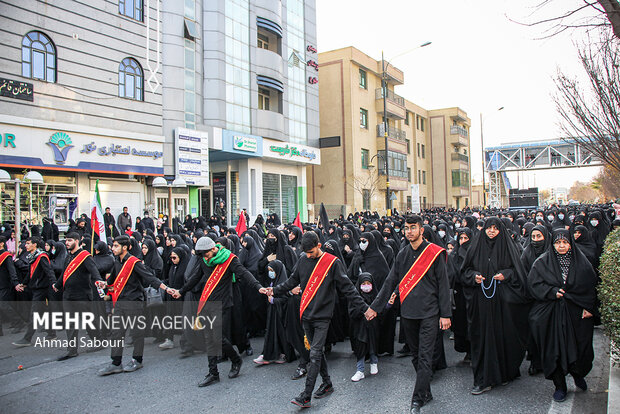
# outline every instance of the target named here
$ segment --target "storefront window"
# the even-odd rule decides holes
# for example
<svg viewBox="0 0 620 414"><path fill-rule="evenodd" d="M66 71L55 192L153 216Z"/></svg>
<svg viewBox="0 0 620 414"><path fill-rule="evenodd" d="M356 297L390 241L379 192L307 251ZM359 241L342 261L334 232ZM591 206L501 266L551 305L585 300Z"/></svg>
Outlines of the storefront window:
<svg viewBox="0 0 620 414"><path fill-rule="evenodd" d="M230 171L231 193L231 204L230 208L231 216L231 224L236 225L239 220L239 215L240 211L239 206L239 174L235 171Z"/></svg>
<svg viewBox="0 0 620 414"><path fill-rule="evenodd" d="M297 177L295 176L273 174L267 173L263 173L263 211L264 215L268 215L272 213L277 213L283 223L288 223L293 221L297 214Z"/></svg>

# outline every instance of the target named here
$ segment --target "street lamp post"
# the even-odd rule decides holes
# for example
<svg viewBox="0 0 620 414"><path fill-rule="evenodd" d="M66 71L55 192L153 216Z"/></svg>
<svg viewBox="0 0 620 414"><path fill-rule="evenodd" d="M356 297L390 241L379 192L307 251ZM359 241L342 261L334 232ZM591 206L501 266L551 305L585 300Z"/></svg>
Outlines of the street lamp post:
<svg viewBox="0 0 620 414"><path fill-rule="evenodd" d="M182 178L177 178L169 185L165 178L161 177L156 177L153 181L152 186L158 188L168 187L168 215L171 224L173 217L172 196L172 188L183 188L187 187L186 181Z"/></svg>
<svg viewBox="0 0 620 414"><path fill-rule="evenodd" d="M483 115L484 114L480 113L480 133L481 145L482 167L482 173L483 195L483 207L486 207L487 203L486 190L486 183L485 174L486 164L484 148L483 127ZM496 110L500 111L504 109L503 105Z"/></svg>
<svg viewBox="0 0 620 414"><path fill-rule="evenodd" d="M20 245L21 227L20 218L21 214L21 183L36 184L41 184L44 182L41 174L36 171L30 171L25 174L22 180L16 178L13 180L8 172L0 169L0 183L14 182L15 186L15 215L14 219L15 243L16 248ZM31 190L29 216L32 217L32 192Z"/></svg>
<svg viewBox="0 0 620 414"><path fill-rule="evenodd" d="M387 84L387 70L391 61L398 57L423 47L429 46L432 42L428 41L413 49L404 52L398 55L394 56L391 60L386 63L384 57L383 50L382 53L382 80L381 84L382 88L383 108L384 143L385 153L385 164L386 186L386 213L391 210L390 181L388 155L388 134L387 113L386 109L387 103L387 95L388 91Z"/></svg>

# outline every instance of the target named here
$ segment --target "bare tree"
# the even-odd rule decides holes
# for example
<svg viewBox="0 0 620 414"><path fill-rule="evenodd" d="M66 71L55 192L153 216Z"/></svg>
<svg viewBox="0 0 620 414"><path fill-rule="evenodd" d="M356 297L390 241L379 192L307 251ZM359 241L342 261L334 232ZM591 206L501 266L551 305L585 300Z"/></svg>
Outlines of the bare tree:
<svg viewBox="0 0 620 414"><path fill-rule="evenodd" d="M620 174L620 41L603 32L601 41L584 44L578 48L579 59L586 73L588 82L585 91L577 80L558 71L558 75L555 80L558 90L554 98L557 109L563 121L560 126L569 139L577 141L585 150L589 151L615 172Z"/></svg>
<svg viewBox="0 0 620 414"><path fill-rule="evenodd" d="M549 16L542 17L549 9L553 9L554 5L558 4L560 0L539 0L533 7L533 12L525 19L536 18L531 22L525 22L512 19L512 21L525 26L532 27L543 27L544 29L542 38L552 37L569 29L584 29L589 30L595 28L607 27L611 29L616 37L620 38L620 0L583 0L575 3L574 7L566 7L567 2L563 0L561 7L564 11L559 13L554 9Z"/></svg>
<svg viewBox="0 0 620 414"><path fill-rule="evenodd" d="M369 168L368 173L369 174L355 175L352 180L347 180L347 185L351 187L361 195L363 200L365 195L364 192L368 190L369 206L370 210L370 203L373 198L378 192L379 177L377 173L376 168Z"/></svg>

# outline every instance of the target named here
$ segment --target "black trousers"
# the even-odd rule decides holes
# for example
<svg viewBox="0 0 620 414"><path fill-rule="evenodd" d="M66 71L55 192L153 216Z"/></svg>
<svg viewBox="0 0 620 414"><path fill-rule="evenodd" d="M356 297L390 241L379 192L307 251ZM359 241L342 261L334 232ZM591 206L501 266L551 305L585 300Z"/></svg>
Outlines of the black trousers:
<svg viewBox="0 0 620 414"><path fill-rule="evenodd" d="M124 319L128 320L133 319L137 322L140 316L144 315L144 302L140 301L118 301L113 309L113 317L120 320ZM123 352L123 346L120 340L126 338L127 329L121 321L115 328L112 324L109 338L115 346L111 347L111 357L113 365L121 365ZM142 363L144 347L144 330L135 328L133 329L129 328L134 341L133 350L133 358ZM136 326L140 325L136 322Z"/></svg>
<svg viewBox="0 0 620 414"><path fill-rule="evenodd" d="M327 362L323 350L327 337L330 321L328 320L319 320L311 321L303 320L302 325L306 336L311 346L309 354L309 361L307 369L307 375L304 394L305 393L307 398L311 398L315 385L319 372L324 383L332 384L328 373Z"/></svg>
<svg viewBox="0 0 620 414"><path fill-rule="evenodd" d="M429 401L432 397L430 385L432 377L432 365L433 357L439 325L439 317L436 316L424 319L408 319L400 317L406 339L406 343L409 347L413 355L412 360L413 365L416 371L416 381L411 403L416 402L423 404Z"/></svg>
<svg viewBox="0 0 620 414"><path fill-rule="evenodd" d="M241 358L238 353L234 349L230 339L231 337L232 309L231 307L222 310L222 353L230 359L233 364L237 364L241 363ZM213 355L209 355L208 358L209 374L215 375L219 375L218 367L217 366L218 356Z"/></svg>
<svg viewBox="0 0 620 414"><path fill-rule="evenodd" d="M81 301L76 301L66 300L62 302L63 311L70 314L88 312L93 312L94 307L89 305L95 302L89 302L87 298ZM67 336L70 345L75 338L75 346L68 346L67 351L77 354L79 346L77 340L79 333L79 329L67 329ZM87 327L87 332L91 339L95 339L98 335L98 331ZM98 323L97 319L92 323L96 326ZM79 320L81 320L81 316Z"/></svg>
<svg viewBox="0 0 620 414"><path fill-rule="evenodd" d="M49 300L50 294L48 287L41 289L33 289L32 294L30 315L30 319L24 338L25 340L30 341L34 335L35 331L34 326L34 318L33 316L35 312L40 314L42 313L49 312L49 308L46 304L46 300ZM49 335L54 335L55 331L49 328L47 331Z"/></svg>

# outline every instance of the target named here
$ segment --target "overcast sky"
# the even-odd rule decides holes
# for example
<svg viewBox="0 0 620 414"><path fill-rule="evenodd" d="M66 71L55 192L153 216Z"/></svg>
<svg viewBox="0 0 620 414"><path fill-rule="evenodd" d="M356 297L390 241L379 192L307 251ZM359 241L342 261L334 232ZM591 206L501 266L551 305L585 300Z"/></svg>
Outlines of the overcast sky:
<svg viewBox="0 0 620 414"><path fill-rule="evenodd" d="M555 89L553 78L560 67L565 73L581 75L574 43L585 40L585 33L572 31L544 40L536 40L544 35L545 27L529 28L510 21L532 21L564 12L572 5L583 5L582 0L556 0L530 18L533 6L542 0L381 0L317 0L317 25L318 47L320 52L352 45L378 60L383 49L387 61L394 57L392 64L405 72L405 84L396 88L397 93L427 109L458 106L467 112L472 121L471 131L472 173L474 180L481 180L480 135L480 113L483 114L485 147L512 142L556 139L562 136L558 125L559 119L552 99ZM522 173L520 187L537 185L542 188L569 187L574 180L587 181L598 172L596 168ZM430 46L397 56L427 41L433 41ZM516 174L512 174L512 186L517 187Z"/></svg>

